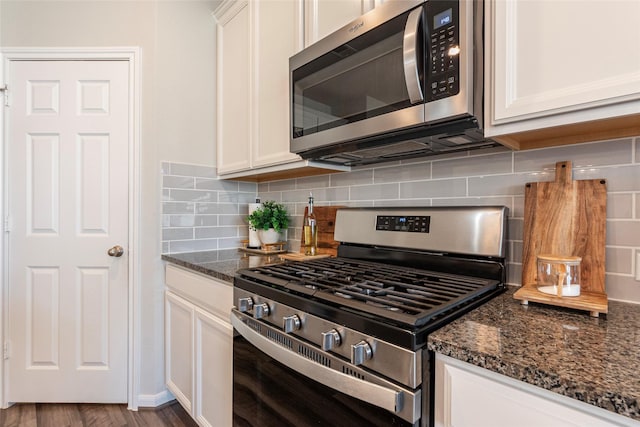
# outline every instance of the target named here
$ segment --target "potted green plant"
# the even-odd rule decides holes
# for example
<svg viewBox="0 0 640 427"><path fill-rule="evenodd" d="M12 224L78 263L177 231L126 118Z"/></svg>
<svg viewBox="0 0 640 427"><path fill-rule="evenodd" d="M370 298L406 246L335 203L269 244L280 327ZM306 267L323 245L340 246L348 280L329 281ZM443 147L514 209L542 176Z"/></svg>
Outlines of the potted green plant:
<svg viewBox="0 0 640 427"><path fill-rule="evenodd" d="M280 238L280 232L288 227L289 221L288 214L284 206L274 201L265 201L260 208L256 209L247 217L249 224L252 229L257 230L260 241L264 244L270 244L278 242Z"/></svg>

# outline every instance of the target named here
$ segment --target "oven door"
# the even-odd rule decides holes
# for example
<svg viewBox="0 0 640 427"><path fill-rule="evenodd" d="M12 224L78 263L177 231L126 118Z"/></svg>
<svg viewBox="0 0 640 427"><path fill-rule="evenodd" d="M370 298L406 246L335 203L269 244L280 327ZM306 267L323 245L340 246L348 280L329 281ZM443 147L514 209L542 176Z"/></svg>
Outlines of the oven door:
<svg viewBox="0 0 640 427"><path fill-rule="evenodd" d="M420 425L421 391L406 389L376 376L333 355L312 347L307 343L285 334L269 325L255 320L233 309L231 319L234 326L233 363L233 418L235 427L331 426L346 425L361 426L415 426Z"/></svg>

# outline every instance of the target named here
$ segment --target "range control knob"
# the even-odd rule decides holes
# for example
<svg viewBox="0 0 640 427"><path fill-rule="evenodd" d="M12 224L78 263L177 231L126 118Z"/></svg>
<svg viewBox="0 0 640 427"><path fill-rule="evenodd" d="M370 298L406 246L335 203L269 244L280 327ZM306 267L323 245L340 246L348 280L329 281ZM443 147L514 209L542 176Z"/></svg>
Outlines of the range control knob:
<svg viewBox="0 0 640 427"><path fill-rule="evenodd" d="M283 317L283 329L285 333L290 333L294 331L299 330L301 326L301 322L299 317L296 314L288 316Z"/></svg>
<svg viewBox="0 0 640 427"><path fill-rule="evenodd" d="M253 307L253 317L256 319L260 319L265 317L269 315L270 311L269 307L267 303L261 303L259 304L255 304Z"/></svg>
<svg viewBox="0 0 640 427"><path fill-rule="evenodd" d="M371 347L366 341L361 341L356 344L351 346L351 362L355 365L361 365L366 361L372 358L373 354Z"/></svg>
<svg viewBox="0 0 640 427"><path fill-rule="evenodd" d="M332 329L328 331L321 333L322 339L322 350L327 351L333 350L335 348L341 345L341 337L339 333L336 329Z"/></svg>
<svg viewBox="0 0 640 427"><path fill-rule="evenodd" d="M252 309L253 305L253 301L251 297L244 297L238 299L238 310L241 312L246 312Z"/></svg>

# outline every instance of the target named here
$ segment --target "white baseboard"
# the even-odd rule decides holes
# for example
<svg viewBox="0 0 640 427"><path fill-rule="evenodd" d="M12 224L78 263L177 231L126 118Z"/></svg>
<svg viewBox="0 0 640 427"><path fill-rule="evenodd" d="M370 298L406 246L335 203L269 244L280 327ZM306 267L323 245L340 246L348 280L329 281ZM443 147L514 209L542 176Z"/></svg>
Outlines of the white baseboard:
<svg viewBox="0 0 640 427"><path fill-rule="evenodd" d="M154 395L139 395L138 400L138 407L157 407L162 405L170 401L176 399L171 392L167 390L161 392Z"/></svg>

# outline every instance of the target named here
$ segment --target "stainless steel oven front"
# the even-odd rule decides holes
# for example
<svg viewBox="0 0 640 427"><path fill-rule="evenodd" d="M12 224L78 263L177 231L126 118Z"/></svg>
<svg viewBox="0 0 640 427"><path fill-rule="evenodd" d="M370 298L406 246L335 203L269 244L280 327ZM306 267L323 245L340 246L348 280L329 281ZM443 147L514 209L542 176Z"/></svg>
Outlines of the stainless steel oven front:
<svg viewBox="0 0 640 427"><path fill-rule="evenodd" d="M428 427L433 425L433 358L427 347L428 336L434 331L504 291L507 207L501 206L457 207L350 208L337 210L334 237L340 242L336 256L272 264L238 270L234 278L234 305L230 319L234 328L233 417L235 426L397 426Z"/></svg>
<svg viewBox="0 0 640 427"><path fill-rule="evenodd" d="M234 327L233 370L233 420L235 427L332 426L429 426L422 416L428 390L422 382L423 370L428 370L428 352L421 350L414 352L404 350L394 356L393 349L389 349L385 360L383 347L388 344L324 321L318 327L324 330L325 343L318 345L286 333L282 329L257 320L235 308L231 314ZM381 363L404 370L399 376L412 377L413 387L391 380L353 363L357 361L323 350L323 346L331 346L331 339L338 336L356 343L366 343L373 346ZM255 302L285 312L287 307L261 298ZM310 315L301 315L300 321L308 325L313 323ZM361 356L367 358L365 349Z"/></svg>

